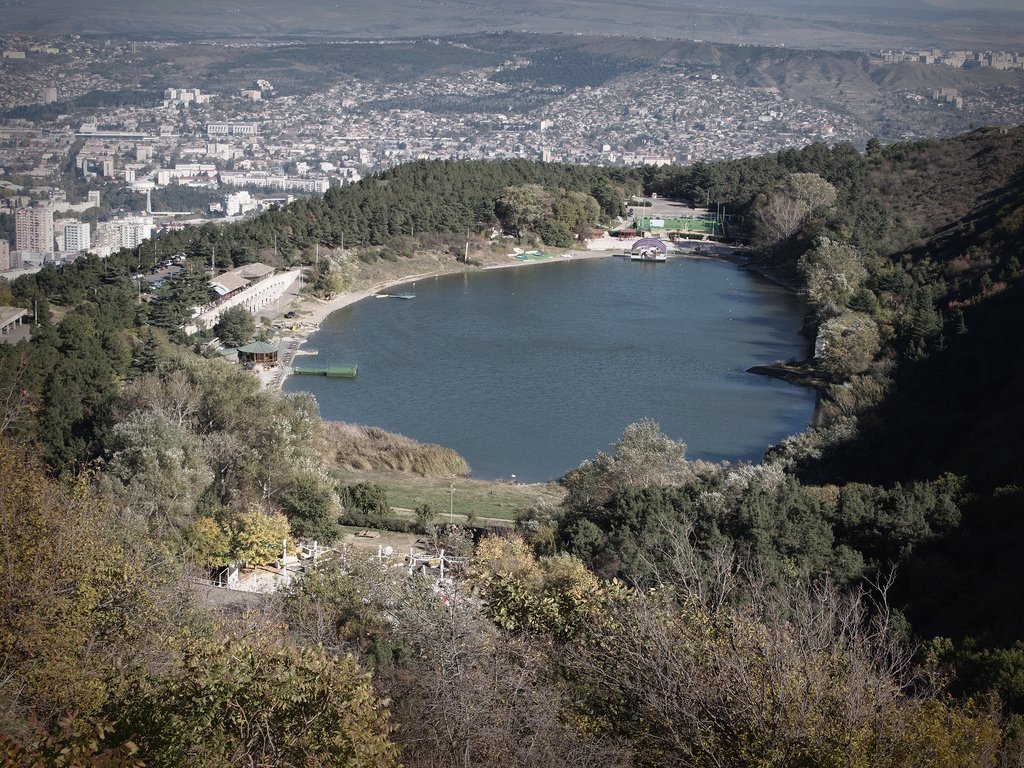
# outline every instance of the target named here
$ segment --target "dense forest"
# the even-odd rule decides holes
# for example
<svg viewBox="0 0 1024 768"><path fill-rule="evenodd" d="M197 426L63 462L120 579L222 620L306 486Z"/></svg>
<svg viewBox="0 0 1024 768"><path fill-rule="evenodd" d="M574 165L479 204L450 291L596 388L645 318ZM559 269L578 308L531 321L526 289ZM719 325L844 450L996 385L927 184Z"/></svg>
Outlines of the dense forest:
<svg viewBox="0 0 1024 768"><path fill-rule="evenodd" d="M416 162L238 224L176 231L104 260L89 257L0 285L0 302L39 309L31 341L0 346L0 544L4 549L0 598L0 755L13 764L123 766L232 765L1019 766L1024 702L1024 627L1017 554L1024 552L1019 344L1024 196L1024 129L982 129L945 141L806 148L729 162L631 171L529 163ZM232 266L260 259L310 265L313 289L331 284L332 272L438 245L447 235L485 239L494 228L527 242L563 245L624 214L623 201L638 189L728 208L732 236L752 244L748 264L790 280L807 295L815 358L804 363L823 381L816 424L771 448L757 466L687 460L686 447L645 420L628 427L619 442L561 478L564 501L520 508L514 530L441 525L427 504L413 520L395 520L381 487L342 483L334 473L342 432L322 423L310 398L262 390L246 372L205 357L180 327L206 289L205 263ZM283 591L237 608L212 608L193 584L212 567L273 562L284 539L331 541L341 522L411 527L465 561L465 570L442 586L354 556L326 560ZM191 257L184 272L149 296L131 274L178 251ZM402 446L423 473L460 471L458 457Z"/></svg>
<svg viewBox="0 0 1024 768"><path fill-rule="evenodd" d="M134 106L149 106L160 101L162 97L162 90L130 90L108 91L95 90L81 95L71 101L55 102L48 104L32 104L15 107L3 113L2 117L9 119L18 119L36 121L53 121L75 108L96 108Z"/></svg>

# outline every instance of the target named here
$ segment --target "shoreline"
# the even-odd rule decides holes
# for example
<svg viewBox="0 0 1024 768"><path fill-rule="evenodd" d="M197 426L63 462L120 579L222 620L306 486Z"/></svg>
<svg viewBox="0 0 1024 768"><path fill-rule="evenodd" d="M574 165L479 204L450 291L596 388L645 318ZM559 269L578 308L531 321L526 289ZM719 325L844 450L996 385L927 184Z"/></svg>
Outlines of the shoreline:
<svg viewBox="0 0 1024 768"><path fill-rule="evenodd" d="M545 259L517 260L506 263L490 263L478 267L461 264L459 269L435 270L383 281L357 291L338 294L327 300L301 297L285 306L283 311L294 311L303 315L295 319L300 327L281 335L280 351L286 361L282 360L277 370L262 378L265 387L283 388L284 383L291 374L295 359L310 336L319 330L322 323L331 314L396 286L420 280L452 274L499 269L517 268L563 262L615 257L612 251L597 251L571 250Z"/></svg>
<svg viewBox="0 0 1024 768"><path fill-rule="evenodd" d="M458 267L451 269L437 269L382 281L360 290L338 294L326 300L300 296L285 306L284 311L294 311L303 315L296 318L296 327L281 335L279 346L281 357L278 368L261 375L264 387L282 389L309 337L319 330L324 320L333 313L399 285L440 276L478 271L529 267L562 262L614 258L627 247L623 244L613 249L593 250L574 249L542 259L498 261L477 266L454 262ZM796 286L745 258L741 250L728 246L721 246L699 253L689 250L672 253L679 258L720 260L733 263L740 269L750 271L769 281L795 292L799 291ZM771 375L758 369L752 372L758 375Z"/></svg>

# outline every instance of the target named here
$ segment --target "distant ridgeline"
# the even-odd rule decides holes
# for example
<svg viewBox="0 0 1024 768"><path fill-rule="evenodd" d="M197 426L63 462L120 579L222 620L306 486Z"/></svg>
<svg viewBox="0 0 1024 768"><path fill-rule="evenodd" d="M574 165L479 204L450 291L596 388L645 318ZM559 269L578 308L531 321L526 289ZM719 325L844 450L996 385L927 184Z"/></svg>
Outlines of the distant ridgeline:
<svg viewBox="0 0 1024 768"><path fill-rule="evenodd" d="M416 162L239 223L171 232L102 260L91 256L0 284L0 304L37 312L31 340L0 347L0 535L11 555L1 559L0 631L0 753L23 765L37 749L127 763L135 751L153 765L227 765L245 735L250 764L296 764L329 752L335 765L435 765L494 762L529 744L520 764L557 763L570 747L581 764L609 754L609 765L869 764L887 745L886 765L996 765L995 751L1015 738L996 716L1024 712L1024 516L1024 365L1017 336L1024 321L1021 256L1024 234L1024 129L987 128L949 139L866 147L816 145L759 158L637 170L586 168L528 162ZM824 381L818 425L769 449L762 465L736 467L692 461L649 420L629 426L611 456L600 454L563 477L564 502L517 509L518 539L486 538L469 571L485 601L367 590L370 580L394 577L402 590L418 584L395 569L314 570L273 608L246 614L246 622L210 621L184 584L182 562L201 570L276 561L283 540L335 541L345 505L382 527L392 512L382 485L345 486L331 471L358 458L322 421L312 398L266 390L245 370L202 358L209 337L185 338L182 326L209 296L208 263L230 268L258 260L311 268L313 288L328 286L336 268L358 273L379 257L398 262L417 250L488 241L492 230L556 246L614 219L637 189L728 208L733 234L753 244L752 260L801 286L810 306L805 328L817 343L809 367ZM932 693L895 629L932 639L921 659L932 672L954 669L956 693L1000 695L989 707ZM836 590L885 578L900 566L890 597L910 621ZM179 251L191 257L181 273L145 297L136 273ZM440 546L472 556L472 537L454 526ZM441 514L425 503L414 514L427 536ZM416 460L458 471L453 457ZM380 437L378 453L411 452ZM616 761L619 748L640 757Z"/></svg>

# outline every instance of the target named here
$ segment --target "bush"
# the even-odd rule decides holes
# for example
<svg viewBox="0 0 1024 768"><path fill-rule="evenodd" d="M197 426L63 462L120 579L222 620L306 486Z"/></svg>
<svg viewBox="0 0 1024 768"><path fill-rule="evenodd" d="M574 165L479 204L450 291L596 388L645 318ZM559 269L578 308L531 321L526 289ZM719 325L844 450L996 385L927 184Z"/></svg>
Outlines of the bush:
<svg viewBox="0 0 1024 768"><path fill-rule="evenodd" d="M365 517L369 520L381 520L390 514L391 510L384 487L374 483L361 482L356 484L344 486L338 489L339 498L344 508L346 519L350 519L353 514ZM358 525L371 523L355 523Z"/></svg>
<svg viewBox="0 0 1024 768"><path fill-rule="evenodd" d="M339 519L340 524L360 528L372 528L404 533L417 533L416 522L392 515L379 516L365 513L347 507Z"/></svg>
<svg viewBox="0 0 1024 768"><path fill-rule="evenodd" d="M324 485L318 478L311 476L296 478L280 497L280 502L295 535L302 538L328 542L332 541L338 536L337 515L337 503L331 488Z"/></svg>

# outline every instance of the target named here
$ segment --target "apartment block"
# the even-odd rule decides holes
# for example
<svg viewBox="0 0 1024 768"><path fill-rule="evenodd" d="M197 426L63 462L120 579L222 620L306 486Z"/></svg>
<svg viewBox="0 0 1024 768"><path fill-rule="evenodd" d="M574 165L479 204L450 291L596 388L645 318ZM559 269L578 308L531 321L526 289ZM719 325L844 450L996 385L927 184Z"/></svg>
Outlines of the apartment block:
<svg viewBox="0 0 1024 768"><path fill-rule="evenodd" d="M30 251L44 253L52 253L54 245L54 234L53 209L49 206L36 206L17 209L15 213L16 248L21 251Z"/></svg>

